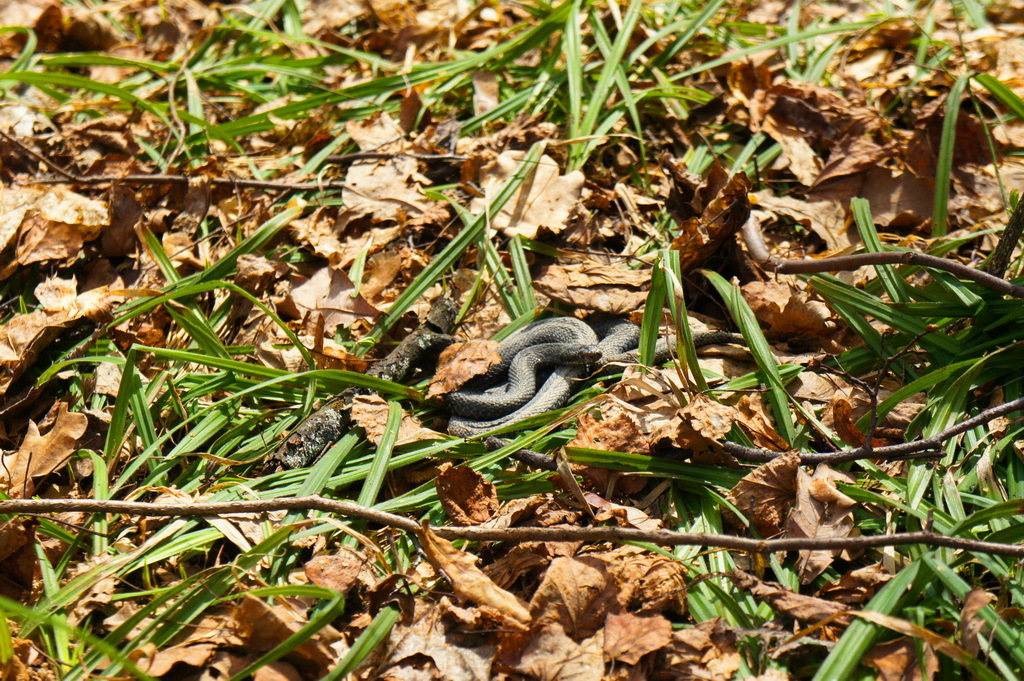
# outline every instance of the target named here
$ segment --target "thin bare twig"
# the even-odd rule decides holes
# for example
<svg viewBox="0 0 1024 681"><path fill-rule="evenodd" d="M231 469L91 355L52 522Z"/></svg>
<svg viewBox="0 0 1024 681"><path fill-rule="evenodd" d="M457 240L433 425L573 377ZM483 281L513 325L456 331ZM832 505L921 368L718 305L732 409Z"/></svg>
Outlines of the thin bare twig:
<svg viewBox="0 0 1024 681"><path fill-rule="evenodd" d="M92 185L115 184L148 185L170 184L187 185L190 177L185 175L159 174L131 174L123 176L111 175L75 176L68 179L52 178L45 178L33 180L36 184L77 184ZM282 191L321 191L327 189L340 189L345 187L344 181L300 182L214 177L209 177L210 183L215 186L224 186L240 188L249 188Z"/></svg>
<svg viewBox="0 0 1024 681"><path fill-rule="evenodd" d="M1019 298L1024 298L1024 288L999 277L952 260L913 251L890 251L807 259L784 259L770 255L764 242L759 221L752 215L742 227L743 237L752 258L762 266L771 271L788 274L806 274L855 270L863 266L884 265L914 265L944 270L961 279L972 281L997 292Z"/></svg>
<svg viewBox="0 0 1024 681"><path fill-rule="evenodd" d="M852 550L892 546L921 545L1024 558L1024 546L941 535L930 531L854 537L790 538L764 540L716 534L675 532L670 530L644 530L616 527L526 527L497 529L474 527L433 527L429 530L444 538L477 541L503 541L517 543L531 541L642 542L666 546L684 545L722 548L764 554L780 551L807 550ZM409 532L421 531L421 525L413 519L369 508L350 502L332 500L317 496L268 500L174 504L77 499L0 500L0 514L63 512L72 511L166 517L203 517L276 511L317 510L351 518L356 518Z"/></svg>
<svg viewBox="0 0 1024 681"><path fill-rule="evenodd" d="M999 417L1024 408L1024 398L1019 398L985 410L933 436L910 442L874 448L866 446L851 450L837 453L800 453L801 463L837 463L859 459L872 458L891 460L898 460L904 458L918 458L907 455L925 452L940 452L943 443L971 429L989 422ZM748 447L726 441L722 445L725 451L746 461L770 461L786 453L772 450Z"/></svg>

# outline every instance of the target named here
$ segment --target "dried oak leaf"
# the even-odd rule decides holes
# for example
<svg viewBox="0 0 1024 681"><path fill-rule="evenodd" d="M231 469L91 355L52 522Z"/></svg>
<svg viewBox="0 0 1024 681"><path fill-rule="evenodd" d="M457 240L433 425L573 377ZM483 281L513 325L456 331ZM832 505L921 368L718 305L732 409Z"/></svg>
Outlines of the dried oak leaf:
<svg viewBox="0 0 1024 681"><path fill-rule="evenodd" d="M483 374L491 367L501 362L501 357L497 352L498 342L491 340L472 340L467 342L450 345L441 352L437 364L438 368L427 391L427 398L435 398L456 391L473 377Z"/></svg>
<svg viewBox="0 0 1024 681"><path fill-rule="evenodd" d="M542 267L534 279L534 285L537 291L554 299L581 309L603 312L616 316L625 316L641 308L645 302L650 281L650 272L642 270L628 270L591 262L572 262L565 264L552 264Z"/></svg>
<svg viewBox="0 0 1024 681"><path fill-rule="evenodd" d="M996 600L995 596L982 589L975 588L970 591L965 598L959 622L958 631L961 644L967 652L973 655L977 655L981 649L982 643L989 634L990 628L984 617L979 615L979 611L990 603Z"/></svg>
<svg viewBox="0 0 1024 681"><path fill-rule="evenodd" d="M426 557L431 566L446 576L456 595L463 600L491 608L509 620L509 624L521 626L529 623L532 618L530 610L518 597L499 587L476 566L476 557L466 552L458 550L448 541L436 535L425 525L416 532Z"/></svg>
<svg viewBox="0 0 1024 681"><path fill-rule="evenodd" d="M918 645L912 637L902 637L884 643L876 644L862 659L863 663L878 670L877 681L924 681L934 679L939 670L938 656L930 645ZM924 669L922 674L922 661Z"/></svg>
<svg viewBox="0 0 1024 681"><path fill-rule="evenodd" d="M684 679L688 678L707 679L711 681L726 681L733 678L735 673L741 666L742 659L737 649L737 640L743 635L739 630L731 628L720 618L714 618L674 632L668 645L664 647L664 667L673 670L676 678Z"/></svg>
<svg viewBox="0 0 1024 681"><path fill-rule="evenodd" d="M827 640L837 640L839 634L852 620L852 615L845 606L819 598L797 593L779 584L765 582L745 572L736 571L730 574L730 578L736 587L749 593L757 599L769 605L776 613L789 617L806 624L816 624L828 620L828 624L820 630Z"/></svg>
<svg viewBox="0 0 1024 681"><path fill-rule="evenodd" d="M437 606L419 601L408 624L400 624L392 630L386 661L378 668L382 673L374 677L382 679L454 679L470 681L488 681L491 677L490 670L497 647L488 638L473 630L484 626L476 623L481 614L479 607L468 611L454 606L443 599Z"/></svg>
<svg viewBox="0 0 1024 681"><path fill-rule="evenodd" d="M315 556L304 565L304 572L310 583L337 591L343 594L348 594L359 581L361 576L366 569L370 561L369 557L344 546L335 554L324 554Z"/></svg>
<svg viewBox="0 0 1024 681"><path fill-rule="evenodd" d="M855 230L847 227L845 205L836 200L826 199L811 201L787 196L777 197L769 190L763 190L750 195L755 209L755 215L764 222L770 217L784 216L808 228L824 241L829 251L842 251L861 241Z"/></svg>
<svg viewBox="0 0 1024 681"><path fill-rule="evenodd" d="M706 183L699 191L712 195L705 203L699 217L693 217L681 222L679 235L673 239L671 248L679 252L680 265L683 271L690 271L703 266L714 255L720 252L725 244L731 242L750 215L750 205L748 197L750 182L746 175L738 173L730 177L717 161L709 172Z"/></svg>
<svg viewBox="0 0 1024 681"><path fill-rule="evenodd" d="M681 420L681 427L679 433L674 439L680 447L692 451L695 457L704 457L710 453L713 459L720 448L718 444L732 428L738 414L734 408L717 402L702 394L696 394L685 407L678 409Z"/></svg>
<svg viewBox="0 0 1024 681"><path fill-rule="evenodd" d="M605 621L604 638L604 652L609 658L633 665L637 664L644 655L660 649L667 645L671 639L672 629L671 622L660 615L644 617L627 612L609 615Z"/></svg>
<svg viewBox="0 0 1024 681"><path fill-rule="evenodd" d="M395 156L388 158L358 160L350 165L346 175L342 196L350 217L369 216L375 221L402 221L422 215L432 208L433 204L423 193L422 187L431 183L427 178L419 174L417 158L404 154L403 131L385 111L365 119L346 124L346 130L363 151L394 152Z"/></svg>
<svg viewBox="0 0 1024 681"><path fill-rule="evenodd" d="M21 265L50 260L59 260L77 257L84 243L98 237L104 227L109 226L110 218L108 208L104 202L98 201L64 189L54 188L44 193L34 202L22 221L16 250L17 262Z"/></svg>
<svg viewBox="0 0 1024 681"><path fill-rule="evenodd" d="M587 638L597 632L608 613L618 611L618 588L606 562L596 557L582 556L578 557L559 557L552 561L530 603L530 610L538 623L556 622L574 639Z"/></svg>
<svg viewBox="0 0 1024 681"><path fill-rule="evenodd" d="M740 512L745 514L761 537L770 538L780 534L792 509L797 490L796 477L800 462L799 457L796 453L790 452L760 466L747 475L732 489L727 498Z"/></svg>
<svg viewBox="0 0 1024 681"><path fill-rule="evenodd" d="M449 466L434 479L441 505L455 524L461 526L478 525L491 519L498 511L499 503L495 486L470 466Z"/></svg>
<svg viewBox="0 0 1024 681"><path fill-rule="evenodd" d="M601 681L605 678L605 667L600 636L595 636L578 643L568 635L558 622L549 622L537 631L519 636L520 646L514 651L508 649L512 647L505 640L500 658L502 664L531 678L547 681Z"/></svg>
<svg viewBox="0 0 1024 681"><path fill-rule="evenodd" d="M496 75L492 71L481 70L473 73L472 78L474 92L473 96L474 114L479 116L497 107L500 102L499 82Z"/></svg>
<svg viewBox="0 0 1024 681"><path fill-rule="evenodd" d="M613 503L593 493L589 493L584 496L595 513L595 520L602 522L614 519L618 526L650 531L662 529L662 523L660 519L652 517L638 508Z"/></svg>
<svg viewBox="0 0 1024 681"><path fill-rule="evenodd" d="M517 545L512 548L504 555L484 567L485 573L500 586L507 587L520 579L532 579L536 571L546 566L557 556L573 556L580 547L580 542L526 542Z"/></svg>
<svg viewBox="0 0 1024 681"><path fill-rule="evenodd" d="M805 286L801 286L795 278L783 276L767 281L752 281L742 286L742 294L759 321L766 326L772 333L784 336L819 336L830 332L831 311L823 301L813 299Z"/></svg>
<svg viewBox="0 0 1024 681"><path fill-rule="evenodd" d="M378 446L385 432L389 409L388 402L376 394L354 396L351 405L351 417L354 424L363 427L369 440ZM436 440L442 437L439 433L425 427L413 416L406 414L403 410L395 445L403 445L426 440Z"/></svg>
<svg viewBox="0 0 1024 681"><path fill-rule="evenodd" d="M0 596L19 602L26 602L32 594L33 581L39 577L38 559L34 548L36 544L35 522L28 519L15 519L0 525Z"/></svg>
<svg viewBox="0 0 1024 681"><path fill-rule="evenodd" d="M35 422L30 421L23 441L18 451L3 456L0 468L0 487L14 498L30 498L37 492L37 480L45 477L64 464L78 448L78 443L87 431L88 417L80 413L67 411L67 404L59 403L52 427L42 436Z"/></svg>
<svg viewBox="0 0 1024 681"><path fill-rule="evenodd" d="M573 171L561 176L558 164L549 156L543 154L532 168L528 169L522 184L516 192L491 219L491 226L508 237L520 235L533 240L543 229L556 235L564 230L570 214L582 196L585 177L581 171ZM472 200L470 210L475 213L483 212L521 166L527 154L522 151L506 151L480 168L479 181L485 197Z"/></svg>
<svg viewBox="0 0 1024 681"><path fill-rule="evenodd" d="M853 512L856 502L838 490L836 481L851 482L856 481L851 474L834 471L825 464L818 464L813 477L798 468L796 472L796 500L785 526L785 536L795 538L835 538L848 537L856 533ZM801 550L797 566L803 584L808 584L820 575L843 550Z"/></svg>
<svg viewBox="0 0 1024 681"><path fill-rule="evenodd" d="M635 416L614 404L604 406L601 411L601 420L588 413L581 415L576 435L569 446L609 451L649 454L651 448L650 443L645 440Z"/></svg>
<svg viewBox="0 0 1024 681"><path fill-rule="evenodd" d="M376 221L402 221L422 215L432 208L432 203L423 193L422 187L430 184L429 180L418 173L418 160L408 156L396 156L389 159L358 160L349 167L342 193L343 200L348 211L357 216L367 215Z"/></svg>
<svg viewBox="0 0 1024 681"><path fill-rule="evenodd" d="M261 599L247 596L232 609L234 636L241 640L246 651L260 654L274 649L299 631L306 624L305 615L307 607L301 601L291 602L283 599L270 606ZM332 645L342 640L340 633L328 624L318 628L315 636L309 638L286 654L284 659L309 676L320 677L331 667L335 658Z"/></svg>
<svg viewBox="0 0 1024 681"><path fill-rule="evenodd" d="M824 586L819 589L816 595L821 598L848 605L863 603L871 599L879 587L893 578L881 565L876 564L844 573L840 579Z"/></svg>
<svg viewBox="0 0 1024 681"><path fill-rule="evenodd" d="M602 553L619 587L618 601L622 607L641 614L659 613L667 608L682 614L686 609L686 597L688 589L686 567L679 562L658 554L639 550L635 547L622 546Z"/></svg>
<svg viewBox="0 0 1024 681"><path fill-rule="evenodd" d="M297 274L293 276L293 287L287 297L278 306L282 313L301 320L311 314L315 318L322 315L324 322L324 333L332 337L338 327L352 324L355 320L366 318L373 319L381 313L369 304L360 296L352 297L354 286L343 271L328 267L321 267L306 278Z"/></svg>

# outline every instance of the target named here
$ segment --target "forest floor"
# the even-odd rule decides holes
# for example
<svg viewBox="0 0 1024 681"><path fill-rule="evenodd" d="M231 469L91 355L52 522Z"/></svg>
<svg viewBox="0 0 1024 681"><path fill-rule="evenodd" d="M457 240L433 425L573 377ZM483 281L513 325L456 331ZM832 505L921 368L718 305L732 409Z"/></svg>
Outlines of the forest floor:
<svg viewBox="0 0 1024 681"><path fill-rule="evenodd" d="M1024 14L1011 0L859 3L722 0L521 0L266 0L233 6L187 0L27 1L0 4L0 487L0 656L5 680L52 679L759 679L1024 679L1024 456L1024 313L1018 236L1001 240L1024 184ZM586 377L568 405L503 430L501 439L447 435L445 396L493 363L498 342L528 322L557 316L629 319L641 327L640 360L651 360L656 339L679 331L670 362L632 362ZM460 344L393 376L372 368L447 300ZM740 333L745 341L696 349L692 336L711 330ZM310 455L281 462L290 434Z"/></svg>

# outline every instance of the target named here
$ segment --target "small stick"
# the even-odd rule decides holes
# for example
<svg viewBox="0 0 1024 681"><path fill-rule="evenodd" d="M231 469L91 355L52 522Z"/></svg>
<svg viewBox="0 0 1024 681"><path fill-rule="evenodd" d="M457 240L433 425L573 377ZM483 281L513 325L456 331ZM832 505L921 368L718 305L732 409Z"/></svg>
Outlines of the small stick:
<svg viewBox="0 0 1024 681"><path fill-rule="evenodd" d="M961 279L972 281L997 292L1019 298L1024 298L1024 288L999 277L952 260L913 251L892 251L865 253L851 255L801 259L784 259L770 255L765 244L759 222L752 214L742 228L742 235L752 258L761 265L770 271L788 274L806 274L856 270L861 267L875 265L915 265L947 271Z"/></svg>

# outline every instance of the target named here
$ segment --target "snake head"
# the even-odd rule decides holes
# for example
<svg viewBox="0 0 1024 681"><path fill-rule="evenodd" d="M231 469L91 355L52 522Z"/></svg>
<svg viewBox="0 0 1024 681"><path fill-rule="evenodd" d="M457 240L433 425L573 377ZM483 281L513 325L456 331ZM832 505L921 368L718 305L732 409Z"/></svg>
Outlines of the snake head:
<svg viewBox="0 0 1024 681"><path fill-rule="evenodd" d="M603 363L603 358L604 354L599 346L593 345L580 348L578 356L578 363L584 366L589 373L599 368Z"/></svg>

